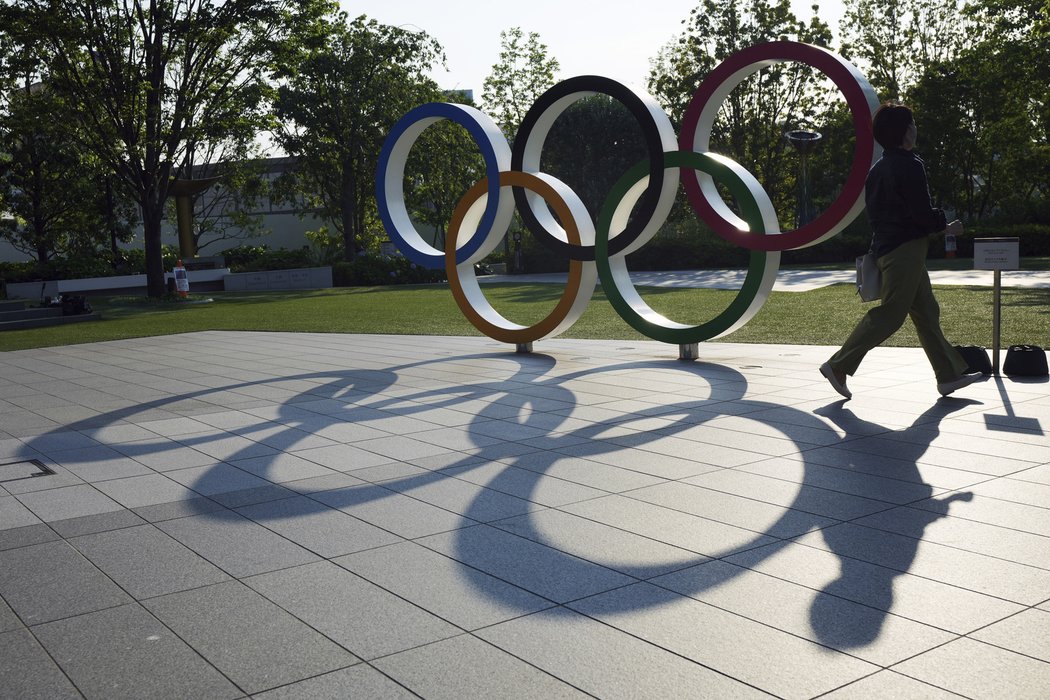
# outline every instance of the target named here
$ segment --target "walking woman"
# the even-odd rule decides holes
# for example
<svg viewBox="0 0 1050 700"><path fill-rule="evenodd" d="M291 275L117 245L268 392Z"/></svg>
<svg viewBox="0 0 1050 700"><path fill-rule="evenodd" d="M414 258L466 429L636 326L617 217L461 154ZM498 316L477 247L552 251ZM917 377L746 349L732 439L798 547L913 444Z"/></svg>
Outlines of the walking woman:
<svg viewBox="0 0 1050 700"><path fill-rule="evenodd" d="M855 374L866 353L894 334L910 315L921 344L934 370L939 393L944 397L982 378L982 373L966 373L969 366L945 338L940 326L940 312L925 265L930 234L943 231L957 235L962 233L962 223L957 220L947 223L944 211L932 206L924 163L913 151L916 142L917 130L911 109L901 104L885 103L873 115L874 138L884 149L883 157L869 170L865 186L866 210L873 233L871 249L875 254L882 277L880 305L870 309L857 325L845 343L819 370L835 390L847 399L853 397L847 386L847 377Z"/></svg>

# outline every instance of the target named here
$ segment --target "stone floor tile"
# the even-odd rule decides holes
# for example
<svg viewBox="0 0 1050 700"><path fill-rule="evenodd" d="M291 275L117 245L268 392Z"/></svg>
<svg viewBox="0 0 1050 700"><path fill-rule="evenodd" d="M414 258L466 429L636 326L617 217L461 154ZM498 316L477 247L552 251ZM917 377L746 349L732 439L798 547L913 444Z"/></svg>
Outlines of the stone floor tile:
<svg viewBox="0 0 1050 700"><path fill-rule="evenodd" d="M320 562L247 578L244 582L282 608L327 636L360 658L370 660L459 634L460 629L344 569L329 562Z"/></svg>
<svg viewBox="0 0 1050 700"><path fill-rule="evenodd" d="M41 519L25 506L14 496L0 495L0 530L25 527L41 523Z"/></svg>
<svg viewBox="0 0 1050 700"><path fill-rule="evenodd" d="M681 479L713 471L717 471L721 468L691 459L673 457L645 451L633 450L596 451L590 442L558 449L558 452L565 455L586 458L592 461L664 479Z"/></svg>
<svg viewBox="0 0 1050 700"><path fill-rule="evenodd" d="M350 697L373 698L382 698L390 700L407 700L417 698L416 695L367 664L359 664L345 669L318 676L252 696L256 700L322 700L328 698L346 698Z"/></svg>
<svg viewBox="0 0 1050 700"><path fill-rule="evenodd" d="M171 502L143 506L134 508L133 512L148 522L157 522L225 510L224 506L208 498L194 495L193 497Z"/></svg>
<svg viewBox="0 0 1050 700"><path fill-rule="evenodd" d="M226 580L229 576L152 525L142 525L128 528L78 537L69 540L81 553L125 590L138 600L203 586Z"/></svg>
<svg viewBox="0 0 1050 700"><path fill-rule="evenodd" d="M1050 537L974 521L959 517L953 517L955 513L965 514L967 503L958 501L949 505L942 502L942 509L951 508L947 517L942 512L909 508L901 508L858 519L857 524L910 536L920 535L924 542L934 542L1043 569L1050 569Z"/></svg>
<svg viewBox="0 0 1050 700"><path fill-rule="evenodd" d="M4 632L0 627L0 697L16 699L37 698L51 700L79 700L83 697L27 629Z"/></svg>
<svg viewBox="0 0 1050 700"><path fill-rule="evenodd" d="M916 575L1026 605L1033 605L1050 598L1050 571L1036 568L910 537L864 527L850 523L844 523L817 533L812 533L799 539L800 543L832 551L842 557L857 559L898 571L907 571Z"/></svg>
<svg viewBox="0 0 1050 700"><path fill-rule="evenodd" d="M1002 698L1040 700L1046 697L1047 688L1050 688L1050 663L1022 655L977 641L963 638L896 665L893 670L916 679L970 698L986 698L990 700Z"/></svg>
<svg viewBox="0 0 1050 700"><path fill-rule="evenodd" d="M243 459L268 456L278 454L278 450L237 435L220 431L213 430L208 432L178 437L178 441L202 453L210 456L216 461L230 462Z"/></svg>
<svg viewBox="0 0 1050 700"><path fill-rule="evenodd" d="M275 455L238 460L230 463L235 467L259 477L275 483L282 483L316 477L329 476L338 472L292 454L283 453Z"/></svg>
<svg viewBox="0 0 1050 700"><path fill-rule="evenodd" d="M195 650L247 693L256 693L345 667L358 661L354 656L241 583L231 581L155 598L144 603L147 609L174 631Z"/></svg>
<svg viewBox="0 0 1050 700"><path fill-rule="evenodd" d="M787 633L717 608L643 583L569 604L571 608L658 646L777 696L812 697L873 673L878 667ZM791 665L768 663L769 658L791 658Z"/></svg>
<svg viewBox="0 0 1050 700"><path fill-rule="evenodd" d="M991 477L985 474L929 464L922 462L922 447L911 445L913 453L906 457L891 457L848 449L850 442L842 447L825 447L805 452L805 460L809 463L850 470L865 474L917 485L921 488L961 489L986 481Z"/></svg>
<svg viewBox="0 0 1050 700"><path fill-rule="evenodd" d="M367 485L326 491L315 494L311 498L407 539L412 539L469 526L474 522L448 511L398 493L379 485Z"/></svg>
<svg viewBox="0 0 1050 700"><path fill-rule="evenodd" d="M1012 474L1011 478L1016 480L1027 481L1050 486L1050 460L1045 464L1030 468L1026 470ZM1003 449L1013 449L1013 445L1005 446Z"/></svg>
<svg viewBox="0 0 1050 700"><path fill-rule="evenodd" d="M748 530L658 505L622 496L608 496L562 507L564 511L616 527L683 549L712 557L720 557L773 542L774 538Z"/></svg>
<svg viewBox="0 0 1050 700"><path fill-rule="evenodd" d="M98 442L87 436L75 431L59 429L43 435L36 435L27 441L32 449L45 454L58 453L68 450L93 448L99 446Z"/></svg>
<svg viewBox="0 0 1050 700"><path fill-rule="evenodd" d="M222 505L231 509L293 497L295 493L276 484L269 484L251 488L213 494L209 498Z"/></svg>
<svg viewBox="0 0 1050 700"><path fill-rule="evenodd" d="M822 700L871 700L875 698L921 698L931 700L958 700L958 695L889 670L884 670L849 684L828 694L821 696Z"/></svg>
<svg viewBox="0 0 1050 700"><path fill-rule="evenodd" d="M422 697L455 700L468 697L533 698L584 698L590 696L564 682L473 636L463 635L385 657L374 662L375 666Z"/></svg>
<svg viewBox="0 0 1050 700"><path fill-rule="evenodd" d="M144 698L185 698L190 697L235 698L244 696L239 690L167 628L136 603L36 626L34 633L62 669L88 698L126 698L133 700Z"/></svg>
<svg viewBox="0 0 1050 700"><path fill-rule="evenodd" d="M965 634L1012 615L1025 608L1018 604L894 568L876 565L837 552L793 543L779 543L755 549L730 557L726 561L822 592L957 634ZM897 565L907 568L905 553Z"/></svg>
<svg viewBox="0 0 1050 700"><path fill-rule="evenodd" d="M972 638L1016 652L1037 658L1050 664L1050 611L1033 608L973 633Z"/></svg>
<svg viewBox="0 0 1050 700"><path fill-rule="evenodd" d="M853 450L873 455L909 459L919 452L918 460L925 464L947 467L992 476L1004 476L1033 466L1036 461L1026 461L1013 454L1008 456L1000 452L996 454L988 454L967 449L968 446L935 446L921 442L921 438L905 435L910 431L906 430L904 435L893 433L851 441L846 445L847 449ZM925 432L921 435L928 439L931 433Z"/></svg>
<svg viewBox="0 0 1050 700"><path fill-rule="evenodd" d="M429 474L432 470L425 469L408 462L389 462L385 464L357 469L349 470L344 473L364 482L377 484L392 481L411 483L415 477L419 477L424 474ZM431 475L425 478L433 478Z"/></svg>
<svg viewBox="0 0 1050 700"><path fill-rule="evenodd" d="M707 489L726 493L825 517L842 520L849 520L885 510L889 506L886 502L857 496L832 490L765 476L735 469L725 469L688 478L683 482Z"/></svg>
<svg viewBox="0 0 1050 700"><path fill-rule="evenodd" d="M206 496L267 486L270 482L228 464L223 463L208 466L169 471L165 472L165 476L202 495Z"/></svg>
<svg viewBox="0 0 1050 700"><path fill-rule="evenodd" d="M418 539L419 544L452 558L471 568L477 569L555 602L564 602L628 584L635 579L558 550L485 525L478 526Z"/></svg>
<svg viewBox="0 0 1050 700"><path fill-rule="evenodd" d="M486 423L503 423L496 421L484 421L479 424L466 427L446 427L413 433L411 438L441 447L448 451L463 451L481 448L502 444L505 439L510 439L508 434L502 439L488 435L482 428Z"/></svg>
<svg viewBox="0 0 1050 700"><path fill-rule="evenodd" d="M633 491L628 495L632 498L670 509L688 513L738 527L753 530L768 536L780 538L797 536L811 529L829 526L838 521L818 515L712 490L680 482L672 482Z"/></svg>
<svg viewBox="0 0 1050 700"><path fill-rule="evenodd" d="M127 456L107 446L100 445L93 447L52 453L52 458L81 479L89 483L113 479L152 474L152 470Z"/></svg>
<svg viewBox="0 0 1050 700"><path fill-rule="evenodd" d="M464 629L473 630L552 606L551 602L485 573L467 568L452 559L412 542L404 542L338 558L334 562L373 583Z"/></svg>
<svg viewBox="0 0 1050 700"><path fill-rule="evenodd" d="M194 501L200 498L199 494L162 474L153 474L146 476L132 477L98 483L95 487L126 508L135 509L178 501Z"/></svg>
<svg viewBox="0 0 1050 700"><path fill-rule="evenodd" d="M22 494L18 496L19 501L42 520L48 522L122 510L122 506L90 485L84 484Z"/></svg>
<svg viewBox="0 0 1050 700"><path fill-rule="evenodd" d="M934 494L942 493L944 489L931 487L927 484L903 481L851 470L844 463L837 466L826 466L795 458L778 458L745 465L735 470L774 478L825 490L893 504L905 504L928 498Z"/></svg>
<svg viewBox="0 0 1050 700"><path fill-rule="evenodd" d="M22 623L8 605L0 598L0 633L22 628Z"/></svg>
<svg viewBox="0 0 1050 700"><path fill-rule="evenodd" d="M477 462L466 465L458 465L440 470L445 474L481 486L549 507L560 506L606 495L606 492L586 486L500 463Z"/></svg>
<svg viewBox="0 0 1050 700"><path fill-rule="evenodd" d="M536 451L513 458L501 459L501 462L537 473L609 492L624 492L656 484L663 483L663 479L636 471L612 466L588 459L566 456L560 452L544 451Z"/></svg>
<svg viewBox="0 0 1050 700"><path fill-rule="evenodd" d="M155 525L210 562L236 578L295 566L317 560L317 556L296 544L232 511L217 511L206 514L160 522Z"/></svg>
<svg viewBox="0 0 1050 700"><path fill-rule="evenodd" d="M402 541L400 537L305 496L297 496L239 508L237 512L324 558L329 558L391 544Z"/></svg>
<svg viewBox="0 0 1050 700"><path fill-rule="evenodd" d="M645 579L694 565L708 559L701 555L601 523L557 510L550 510L494 522L492 526L630 576Z"/></svg>
<svg viewBox="0 0 1050 700"><path fill-rule="evenodd" d="M714 561L654 579L652 583L728 611L882 666L888 666L956 638L956 635L826 593L817 591L721 561Z"/></svg>
<svg viewBox="0 0 1050 700"><path fill-rule="evenodd" d="M402 435L382 437L359 441L354 443L355 447L372 452L385 458L389 461L407 461L444 453L448 451L446 448Z"/></svg>
<svg viewBox="0 0 1050 700"><path fill-rule="evenodd" d="M295 451L296 456L326 467L343 472L386 464L395 461L388 457L362 449L353 445L336 445L334 446L314 448Z"/></svg>
<svg viewBox="0 0 1050 700"><path fill-rule="evenodd" d="M0 594L28 626L127 603L131 600L120 588L65 542L55 541L0 552Z"/></svg>
<svg viewBox="0 0 1050 700"><path fill-rule="evenodd" d="M478 522L487 522L519 515L544 508L539 505L517 497L451 477L444 472L425 472L420 476L383 482L385 487Z"/></svg>
<svg viewBox="0 0 1050 700"><path fill-rule="evenodd" d="M1043 508L1050 508L1050 484L1043 484L1011 478L1001 478L982 483L969 489L978 496L985 496Z"/></svg>
<svg viewBox="0 0 1050 700"><path fill-rule="evenodd" d="M128 510L117 511L57 521L50 523L51 527L63 537L67 539L78 536L119 529L144 524L144 520L133 512Z"/></svg>
<svg viewBox="0 0 1050 700"><path fill-rule="evenodd" d="M951 511L953 517L1039 535L1045 537L1050 537L1050 509L1018 503L970 493L967 501L954 504ZM943 504L940 499L931 499L910 504L910 507L936 512L943 509Z"/></svg>
<svg viewBox="0 0 1050 700"><path fill-rule="evenodd" d="M304 494L317 493L323 491L362 485L363 481L342 472L334 472L328 475L282 483L284 487L297 493Z"/></svg>
<svg viewBox="0 0 1050 700"><path fill-rule="evenodd" d="M49 526L43 523L35 525L31 525L6 529L0 529L0 551L28 546L57 540L62 538Z"/></svg>
<svg viewBox="0 0 1050 700"><path fill-rule="evenodd" d="M137 425L159 435L166 437L172 437L203 432L212 429L211 425L186 417L173 418L138 422Z"/></svg>
<svg viewBox="0 0 1050 700"><path fill-rule="evenodd" d="M150 439L120 443L112 447L148 467L157 471L164 471L209 465L217 462L216 458L168 438L158 436Z"/></svg>
<svg viewBox="0 0 1050 700"><path fill-rule="evenodd" d="M477 635L518 658L596 697L611 698L637 697L643 688L646 696L657 698L769 698L766 693L660 647L564 608L555 608L480 630Z"/></svg>

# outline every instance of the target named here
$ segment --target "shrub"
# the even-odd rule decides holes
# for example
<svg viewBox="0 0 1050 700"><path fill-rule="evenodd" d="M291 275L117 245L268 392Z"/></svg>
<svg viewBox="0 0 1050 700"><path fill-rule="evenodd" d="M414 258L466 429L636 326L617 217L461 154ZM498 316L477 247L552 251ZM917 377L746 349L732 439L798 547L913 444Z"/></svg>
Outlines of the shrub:
<svg viewBox="0 0 1050 700"><path fill-rule="evenodd" d="M231 272L252 272L313 267L315 262L314 257L308 248L293 250L284 249L272 250L264 246L243 246L227 250L222 253Z"/></svg>
<svg viewBox="0 0 1050 700"><path fill-rule="evenodd" d="M444 269L430 269L419 266L402 256L387 256L375 254L364 254L351 261L338 262L333 265L333 284L338 287L353 286L373 286L433 283L443 281L447 278Z"/></svg>

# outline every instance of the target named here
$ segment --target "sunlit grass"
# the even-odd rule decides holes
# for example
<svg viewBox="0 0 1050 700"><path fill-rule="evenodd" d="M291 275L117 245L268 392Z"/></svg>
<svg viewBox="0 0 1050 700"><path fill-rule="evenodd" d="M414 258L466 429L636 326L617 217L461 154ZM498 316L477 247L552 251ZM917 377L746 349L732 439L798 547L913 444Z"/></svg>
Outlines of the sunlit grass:
<svg viewBox="0 0 1050 700"><path fill-rule="evenodd" d="M125 298L91 300L104 320L55 327L0 332L0 351L210 330L312 332L433 335L480 335L461 314L446 284L404 287L348 288L304 291L208 294L213 303L143 303ZM839 345L870 305L860 303L851 285L836 285L807 292L774 292L760 312L747 326L721 339L729 342ZM992 346L992 289L973 287L938 287L936 293L942 308L942 324L949 339L954 343ZM1003 289L1002 345L1018 343L1050 345L1050 289ZM700 323L713 317L733 301L735 291L651 288L639 291L658 312L681 323ZM557 284L487 284L482 288L498 310L516 323L531 324L548 314L563 291ZM618 339L643 339L616 314L599 287L582 318L563 336L573 338ZM886 345L918 347L918 341L911 323L907 323Z"/></svg>

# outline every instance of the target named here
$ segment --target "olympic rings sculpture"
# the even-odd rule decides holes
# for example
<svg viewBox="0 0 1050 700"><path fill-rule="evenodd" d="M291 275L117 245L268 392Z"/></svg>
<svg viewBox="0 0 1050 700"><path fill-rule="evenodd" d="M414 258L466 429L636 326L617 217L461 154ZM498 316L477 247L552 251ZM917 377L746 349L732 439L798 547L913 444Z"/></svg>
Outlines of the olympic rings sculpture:
<svg viewBox="0 0 1050 700"><path fill-rule="evenodd" d="M583 314L598 280L616 311L629 325L654 340L683 346L716 338L740 328L758 312L774 285L782 251L815 245L840 233L864 208L864 180L876 156L870 120L879 103L875 91L855 66L822 47L780 40L749 47L728 58L707 76L689 103L678 138L667 115L650 95L602 76L580 76L560 82L538 98L525 117L511 146L490 117L471 106L432 102L411 110L394 125L381 151L376 178L376 194L381 219L390 238L411 261L427 268L445 268L456 304L475 327L496 340L521 346L562 333ZM820 71L840 89L851 113L855 136L852 166L840 194L818 218L791 231L781 231L772 203L756 178L737 162L709 151L712 127L719 109L736 85L765 66L784 61L802 62ZM733 302L715 318L695 326L674 322L655 311L643 300L630 279L625 257L647 243L665 222L674 203L680 178L693 211L720 237L752 251L745 280ZM539 168L544 142L554 121L574 102L598 92L623 103L640 125L649 156L615 183L594 222L574 191ZM433 248L416 230L405 206L403 184L408 153L427 126L444 119L462 125L479 146L487 175L464 195L450 219L444 251ZM569 276L560 301L545 319L528 327L509 321L494 309L481 291L472 266L493 251L508 231L515 206L529 232L569 260ZM718 193L716 182L726 187L742 211L734 213Z"/></svg>

